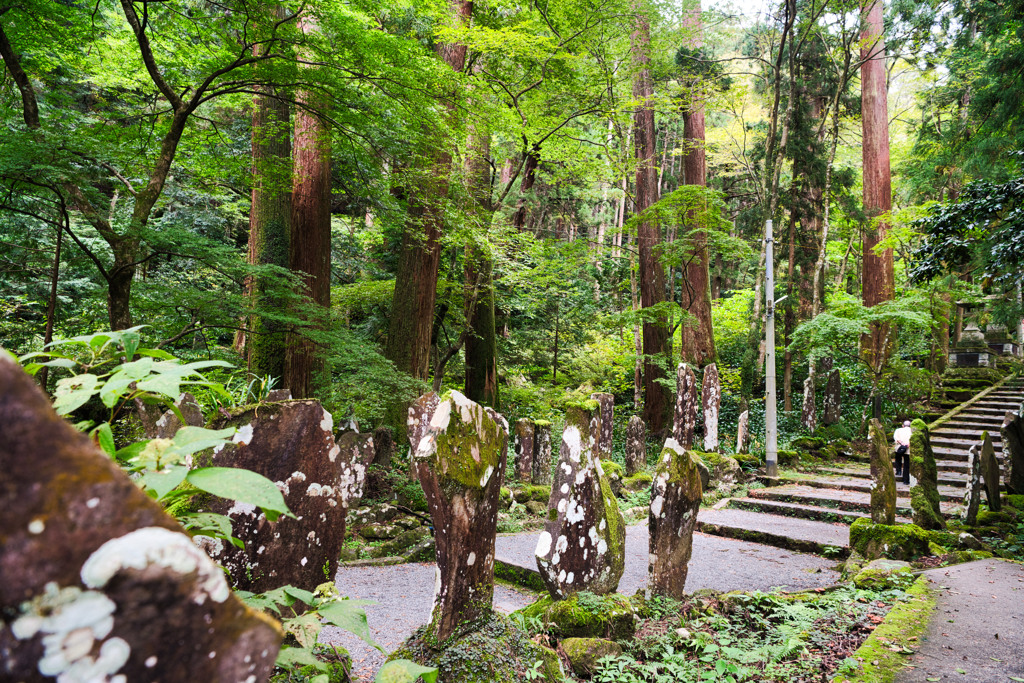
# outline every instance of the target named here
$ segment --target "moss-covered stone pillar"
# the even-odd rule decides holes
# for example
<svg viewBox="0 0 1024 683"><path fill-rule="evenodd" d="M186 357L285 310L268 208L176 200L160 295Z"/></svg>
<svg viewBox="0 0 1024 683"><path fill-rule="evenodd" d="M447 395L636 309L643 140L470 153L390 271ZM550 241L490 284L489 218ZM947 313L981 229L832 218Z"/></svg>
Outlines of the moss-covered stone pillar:
<svg viewBox="0 0 1024 683"><path fill-rule="evenodd" d="M698 409L698 397L695 373L690 365L681 362L677 369L677 389L673 425L673 437L684 448L692 448Z"/></svg>
<svg viewBox="0 0 1024 683"><path fill-rule="evenodd" d="M692 551L692 537L703 492L697 454L692 451L684 451L676 441L670 437L662 450L652 486L649 519L649 570L648 589L650 594L667 596L682 600Z"/></svg>
<svg viewBox="0 0 1024 683"><path fill-rule="evenodd" d="M516 476L521 482L528 483L532 481L535 444L535 425L533 420L529 418L523 418L516 421L514 429L513 442L513 449L516 468Z"/></svg>
<svg viewBox="0 0 1024 683"><path fill-rule="evenodd" d="M640 416L635 415L630 418L627 429L625 448L625 465L626 475L631 477L642 470L646 463L646 426Z"/></svg>
<svg viewBox="0 0 1024 683"><path fill-rule="evenodd" d="M829 372L824 395L824 406L823 425L830 425L838 423L841 418L841 377L838 369L834 369Z"/></svg>
<svg viewBox="0 0 1024 683"><path fill-rule="evenodd" d="M552 481L552 442L551 438L552 422L543 420L535 420L534 425L534 444L532 484L537 485L550 485Z"/></svg>
<svg viewBox="0 0 1024 683"><path fill-rule="evenodd" d="M274 621L249 609L231 593L221 569L193 544L186 532L134 483L82 433L54 413L48 401L29 376L0 351L0 577L0 679L13 681L70 680L174 681L187 680L216 682L267 681L283 635Z"/></svg>
<svg viewBox="0 0 1024 683"><path fill-rule="evenodd" d="M610 593L616 589L624 569L625 547L625 525L608 479L594 455L594 444L598 436L597 401L587 401L567 408L565 425L549 505L548 520L538 542L536 554L539 571L552 597L559 599L580 591L587 591L598 594Z"/></svg>
<svg viewBox="0 0 1024 683"><path fill-rule="evenodd" d="M945 522L940 510L940 499L937 488L937 468L930 442L930 434L927 426L921 419L913 420L909 452L910 474L916 481L910 491L913 523L922 528L935 530L945 528Z"/></svg>
<svg viewBox="0 0 1024 683"><path fill-rule="evenodd" d="M873 482L870 495L871 519L873 523L891 525L895 524L895 514L897 493L895 477L889 445L889 441L878 420L872 418L869 425L870 469Z"/></svg>
<svg viewBox="0 0 1024 683"><path fill-rule="evenodd" d="M980 464L988 506L991 511L1001 511L1000 482L1000 465L995 453L990 435L986 430L982 435L982 442L980 454Z"/></svg>
<svg viewBox="0 0 1024 683"><path fill-rule="evenodd" d="M439 642L459 633L462 626L480 618L491 610L494 585L494 550L500 487L504 477L509 425L500 415L470 400L455 390L439 398L433 392L418 399L410 408L410 435L414 421L420 438L414 445L413 461L434 522L437 558L437 583L429 634Z"/></svg>
<svg viewBox="0 0 1024 683"><path fill-rule="evenodd" d="M589 398L598 402L598 411L599 431L596 443L596 458L601 459L611 459L613 443L614 423L614 395L609 393L592 393Z"/></svg>
<svg viewBox="0 0 1024 683"><path fill-rule="evenodd" d="M744 454L749 452L750 437L749 434L749 410L744 410L739 416L737 424L736 452Z"/></svg>
<svg viewBox="0 0 1024 683"><path fill-rule="evenodd" d="M705 367L703 381L701 398L702 402L704 427L705 428L704 447L704 452L717 452L719 445L719 412L721 401L721 391L719 374L715 362Z"/></svg>
<svg viewBox="0 0 1024 683"><path fill-rule="evenodd" d="M963 502L962 520L969 526L976 526L980 504L982 484L981 469L981 442L971 445L968 454L968 474Z"/></svg>
<svg viewBox="0 0 1024 683"><path fill-rule="evenodd" d="M1003 457L1007 464L1008 469L1007 486L1009 493L1019 495L1024 494L1024 419L1017 413L1007 411L1001 428Z"/></svg>

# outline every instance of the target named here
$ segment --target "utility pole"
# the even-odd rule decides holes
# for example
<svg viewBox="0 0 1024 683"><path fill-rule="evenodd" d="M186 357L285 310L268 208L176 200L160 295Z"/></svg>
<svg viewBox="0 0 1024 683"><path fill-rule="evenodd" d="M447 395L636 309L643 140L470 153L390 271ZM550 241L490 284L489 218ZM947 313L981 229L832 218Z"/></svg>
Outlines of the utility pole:
<svg viewBox="0 0 1024 683"><path fill-rule="evenodd" d="M766 472L768 477L776 477L778 472L777 420L776 403L775 333L774 326L774 273L773 250L773 231L772 220L767 220L765 229L766 253L765 293L766 297L766 326L765 373L766 389L765 400Z"/></svg>

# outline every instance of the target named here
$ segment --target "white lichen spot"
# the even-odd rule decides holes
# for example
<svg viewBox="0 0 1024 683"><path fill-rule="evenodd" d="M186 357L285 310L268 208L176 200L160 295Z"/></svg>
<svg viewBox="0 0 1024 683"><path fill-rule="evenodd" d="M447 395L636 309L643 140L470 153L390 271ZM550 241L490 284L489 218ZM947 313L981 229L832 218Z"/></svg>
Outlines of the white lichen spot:
<svg viewBox="0 0 1024 683"><path fill-rule="evenodd" d="M572 472L572 467L567 463L563 461L559 465L565 475L570 475Z"/></svg>
<svg viewBox="0 0 1024 683"><path fill-rule="evenodd" d="M561 583L565 583L566 573L564 569L559 572L558 577L558 581Z"/></svg>
<svg viewBox="0 0 1024 683"><path fill-rule="evenodd" d="M334 444L329 451L328 456L330 461L335 462L337 457L340 452L340 447L336 444Z"/></svg>
<svg viewBox="0 0 1024 683"><path fill-rule="evenodd" d="M86 507L90 509L94 509L98 506L100 502L100 498L96 497L89 499L86 503Z"/></svg>
<svg viewBox="0 0 1024 683"><path fill-rule="evenodd" d="M492 465L488 465L485 471L481 477L480 484L481 488L485 487L490 479L495 469Z"/></svg>
<svg viewBox="0 0 1024 683"><path fill-rule="evenodd" d="M566 512L566 520L571 524L580 523L585 517L585 510L583 505L578 501L570 499L568 508Z"/></svg>
<svg viewBox="0 0 1024 683"><path fill-rule="evenodd" d="M607 525L607 520L603 518L600 522L598 529L601 533L602 532L606 529Z"/></svg>
<svg viewBox="0 0 1024 683"><path fill-rule="evenodd" d="M650 510L651 514L655 517L660 517L662 510L665 500L663 496L659 495L651 502Z"/></svg>
<svg viewBox="0 0 1024 683"><path fill-rule="evenodd" d="M599 555L604 555L607 551L607 544L605 540L601 539L597 545L597 551Z"/></svg>
<svg viewBox="0 0 1024 683"><path fill-rule="evenodd" d="M560 489L561 494L567 494L569 491L569 487L568 483L563 483L563 484Z"/></svg>
<svg viewBox="0 0 1024 683"><path fill-rule="evenodd" d="M467 558L467 566L472 566L474 565L476 560L476 556L475 552L470 552L469 556Z"/></svg>
<svg viewBox="0 0 1024 683"><path fill-rule="evenodd" d="M320 428L324 431L329 433L333 433L333 418L330 412L325 409L323 411L323 416L320 422Z"/></svg>
<svg viewBox="0 0 1024 683"><path fill-rule="evenodd" d="M452 401L443 401L438 406L431 417L429 424L429 429L436 432L446 431L450 423L452 407Z"/></svg>
<svg viewBox="0 0 1024 683"><path fill-rule="evenodd" d="M549 532L543 531L539 537L537 546L534 554L539 557L546 557L550 551L552 542L552 538Z"/></svg>
<svg viewBox="0 0 1024 683"><path fill-rule="evenodd" d="M569 572L566 577L566 583L568 584L572 584L574 580L574 572Z"/></svg>
<svg viewBox="0 0 1024 683"><path fill-rule="evenodd" d="M579 539L579 547L582 548L585 546L586 542L586 537L581 536Z"/></svg>
<svg viewBox="0 0 1024 683"><path fill-rule="evenodd" d="M557 508L559 514L563 514L566 510L568 499L563 498L558 501Z"/></svg>
<svg viewBox="0 0 1024 683"><path fill-rule="evenodd" d="M211 651L208 655L209 658L212 659L216 657L216 653L215 651Z"/></svg>
<svg viewBox="0 0 1024 683"><path fill-rule="evenodd" d="M157 664L158 660L157 656L151 656L146 659L144 663L147 668L152 668Z"/></svg>
<svg viewBox="0 0 1024 683"><path fill-rule="evenodd" d="M203 604L208 597L215 602L224 602L231 594L222 571L192 543L188 536L159 527L145 527L106 542L90 555L80 570L81 581L89 588L103 588L115 576L125 569L143 570L155 565L181 575L196 574L196 588L192 598L195 603Z"/></svg>
<svg viewBox="0 0 1024 683"><path fill-rule="evenodd" d="M304 567L308 562L308 559L305 557L303 557L300 562L300 565Z"/></svg>
<svg viewBox="0 0 1024 683"><path fill-rule="evenodd" d="M574 425L570 425L564 429L562 441L564 446L568 449L569 459L574 462L579 463L582 449L581 437L580 432L578 427Z"/></svg>
<svg viewBox="0 0 1024 683"><path fill-rule="evenodd" d="M240 427L236 433L232 438L232 443L247 445L251 442L253 435L253 426L250 424Z"/></svg>
<svg viewBox="0 0 1024 683"><path fill-rule="evenodd" d="M42 520L37 518L32 520L28 525L28 530L30 534L37 535L42 533L45 529L45 524Z"/></svg>

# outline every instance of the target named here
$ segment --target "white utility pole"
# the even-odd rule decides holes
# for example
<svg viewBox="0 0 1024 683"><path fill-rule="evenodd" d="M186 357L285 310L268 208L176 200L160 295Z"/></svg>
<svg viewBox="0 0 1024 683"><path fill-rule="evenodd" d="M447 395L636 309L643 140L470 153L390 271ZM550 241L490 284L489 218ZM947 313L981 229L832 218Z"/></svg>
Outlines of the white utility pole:
<svg viewBox="0 0 1024 683"><path fill-rule="evenodd" d="M765 294L766 298L766 320L765 379L766 383L765 404L765 422L766 472L768 477L776 477L778 472L777 416L776 405L775 331L774 326L774 310L775 306L774 293L773 225L772 221L768 220L765 227L766 258Z"/></svg>

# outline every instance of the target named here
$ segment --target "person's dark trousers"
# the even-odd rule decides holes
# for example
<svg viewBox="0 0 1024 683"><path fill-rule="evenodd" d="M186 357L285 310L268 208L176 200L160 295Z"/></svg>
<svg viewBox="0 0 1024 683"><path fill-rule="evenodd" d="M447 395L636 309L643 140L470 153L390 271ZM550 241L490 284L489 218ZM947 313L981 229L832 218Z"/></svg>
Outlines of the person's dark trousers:
<svg viewBox="0 0 1024 683"><path fill-rule="evenodd" d="M895 456L895 472L898 477L902 476L902 481L905 485L910 483L909 460L909 449L904 446L901 446L896 449Z"/></svg>

